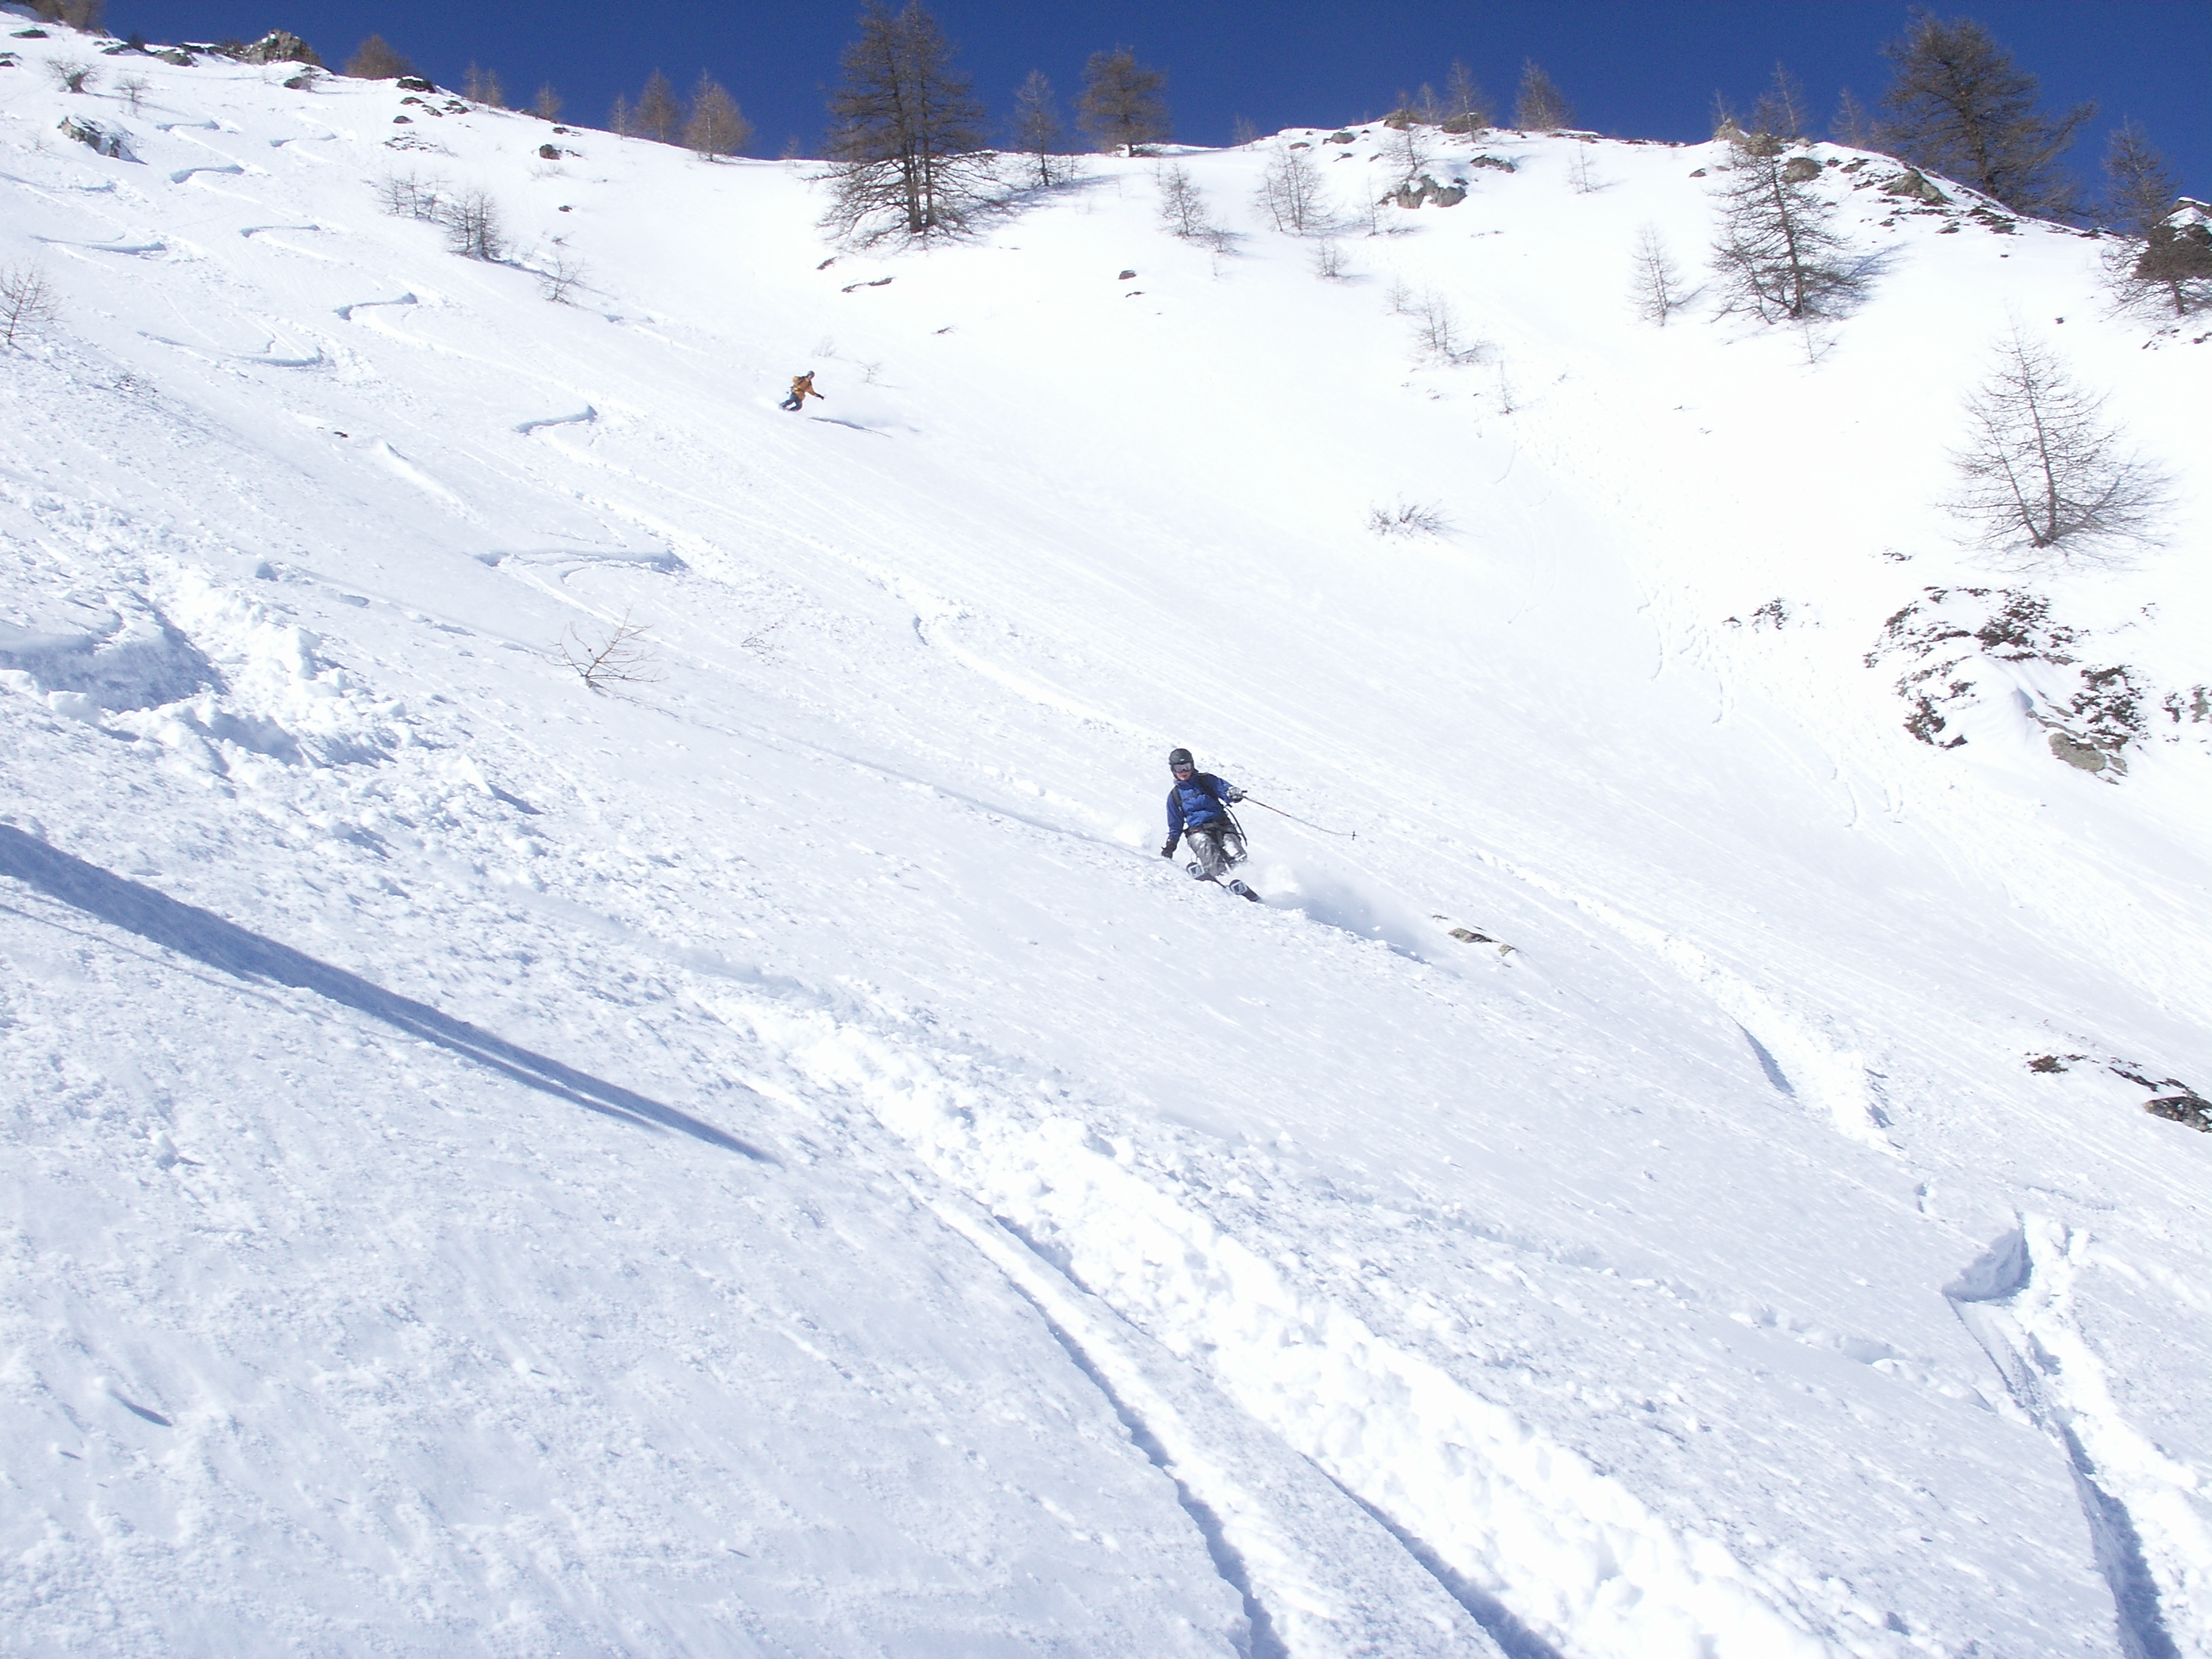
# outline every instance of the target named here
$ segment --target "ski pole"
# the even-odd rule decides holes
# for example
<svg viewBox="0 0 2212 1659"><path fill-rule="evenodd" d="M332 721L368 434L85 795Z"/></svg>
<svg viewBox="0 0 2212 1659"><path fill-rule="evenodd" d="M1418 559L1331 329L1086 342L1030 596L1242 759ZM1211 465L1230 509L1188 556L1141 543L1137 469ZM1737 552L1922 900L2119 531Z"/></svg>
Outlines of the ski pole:
<svg viewBox="0 0 2212 1659"><path fill-rule="evenodd" d="M1346 839L1356 839L1357 831L1340 831L1327 829L1269 805L1247 794L1243 799L1322 834Z"/></svg>

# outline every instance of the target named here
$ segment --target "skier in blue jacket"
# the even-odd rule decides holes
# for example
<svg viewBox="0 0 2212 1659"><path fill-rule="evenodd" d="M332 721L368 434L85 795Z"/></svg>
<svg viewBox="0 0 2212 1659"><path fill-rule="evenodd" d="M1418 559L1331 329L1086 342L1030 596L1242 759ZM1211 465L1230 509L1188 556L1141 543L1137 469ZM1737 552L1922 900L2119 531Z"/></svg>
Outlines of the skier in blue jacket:
<svg viewBox="0 0 2212 1659"><path fill-rule="evenodd" d="M1178 841L1187 840L1197 862L1190 867L1200 878L1219 882L1246 854L1245 841L1227 809L1243 798L1243 791L1213 775L1197 771L1190 750L1178 747L1171 751L1168 761L1176 781L1165 800L1170 836L1160 851L1163 858L1173 859ZM1241 880L1231 879L1224 884L1243 897L1258 898Z"/></svg>

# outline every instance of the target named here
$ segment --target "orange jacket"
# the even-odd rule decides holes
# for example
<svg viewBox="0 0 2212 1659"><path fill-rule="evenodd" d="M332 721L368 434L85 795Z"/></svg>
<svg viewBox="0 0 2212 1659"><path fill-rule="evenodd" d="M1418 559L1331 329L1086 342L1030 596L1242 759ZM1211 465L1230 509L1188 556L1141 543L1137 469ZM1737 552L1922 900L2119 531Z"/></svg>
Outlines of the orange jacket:
<svg viewBox="0 0 2212 1659"><path fill-rule="evenodd" d="M802 403L809 396L826 401L824 396L814 389L812 371L794 377L792 385L791 397L795 403Z"/></svg>

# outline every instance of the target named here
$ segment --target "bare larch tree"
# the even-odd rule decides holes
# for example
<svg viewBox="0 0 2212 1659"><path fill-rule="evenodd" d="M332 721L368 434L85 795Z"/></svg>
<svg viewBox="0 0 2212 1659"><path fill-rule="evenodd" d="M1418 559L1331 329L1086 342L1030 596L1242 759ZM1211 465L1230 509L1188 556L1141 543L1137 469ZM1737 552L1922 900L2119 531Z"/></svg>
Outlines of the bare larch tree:
<svg viewBox="0 0 2212 1659"><path fill-rule="evenodd" d="M350 77L371 79L390 79L415 74L411 62L391 46L379 34L372 34L362 42L346 64L344 72Z"/></svg>
<svg viewBox="0 0 2212 1659"><path fill-rule="evenodd" d="M1850 88L1844 87L1840 93L1836 111L1829 124L1829 136L1835 143L1860 149L1872 149L1878 146L1878 132L1873 118Z"/></svg>
<svg viewBox="0 0 2212 1659"><path fill-rule="evenodd" d="M1121 48L1111 52L1094 52L1086 64L1078 110L1080 125L1099 150L1109 154L1120 150L1133 155L1141 145L1165 141L1171 132L1167 106L1162 93L1166 72L1139 65L1131 49Z"/></svg>
<svg viewBox="0 0 2212 1659"><path fill-rule="evenodd" d="M1980 24L1965 17L1948 22L1920 11L1904 38L1882 47L1896 76L1883 97L1882 147L1919 167L1945 173L2020 213L2067 219L2076 212L2080 187L2057 161L2097 106L2087 102L2052 118L2038 113L2038 77L2021 69Z"/></svg>
<svg viewBox="0 0 2212 1659"><path fill-rule="evenodd" d="M983 147L983 110L973 96L969 80L953 68L954 50L919 0L912 0L896 15L882 0L870 0L860 18L860 35L846 48L842 62L845 81L830 94L830 173L835 196L823 223L836 234L872 241L890 234L920 238L956 234L963 228L993 181Z"/></svg>
<svg viewBox="0 0 2212 1659"><path fill-rule="evenodd" d="M495 263L506 259L507 246L502 219L495 200L483 190L473 190L462 191L441 204L440 218L447 230L449 250L464 257Z"/></svg>
<svg viewBox="0 0 2212 1659"><path fill-rule="evenodd" d="M1572 126L1573 110L1565 94L1541 66L1532 59L1525 61L1515 104L1514 123L1516 129L1526 131L1556 131Z"/></svg>
<svg viewBox="0 0 2212 1659"><path fill-rule="evenodd" d="M542 82L533 98L531 106L531 112L549 122L558 122L563 107L563 100L551 82Z"/></svg>
<svg viewBox="0 0 2212 1659"><path fill-rule="evenodd" d="M1495 124L1495 108L1489 96L1465 64L1455 58L1450 65L1447 82L1443 126L1447 132L1468 133L1486 129Z"/></svg>
<svg viewBox="0 0 2212 1659"><path fill-rule="evenodd" d="M1205 240L1212 228L1205 199L1188 169L1178 162L1168 162L1156 168L1156 179L1161 193L1160 208L1161 221L1176 237L1191 240Z"/></svg>
<svg viewBox="0 0 2212 1659"><path fill-rule="evenodd" d="M1321 174L1306 151L1278 143L1273 149L1263 173L1259 198L1279 230L1297 235L1327 233L1332 227L1324 206Z"/></svg>
<svg viewBox="0 0 2212 1659"><path fill-rule="evenodd" d="M706 159L739 155L752 138L754 129L731 94L703 70L691 97L690 112L683 131L684 146Z"/></svg>
<svg viewBox="0 0 2212 1659"><path fill-rule="evenodd" d="M1811 109L1802 86L1781 62L1777 61L1769 85L1753 106L1748 128L1752 133L1772 137L1786 144L1808 140L1812 129Z"/></svg>
<svg viewBox="0 0 2212 1659"><path fill-rule="evenodd" d="M472 60L467 66L464 76L463 97L469 101L493 108L505 108L506 103L503 85L496 71L483 70Z"/></svg>
<svg viewBox="0 0 2212 1659"><path fill-rule="evenodd" d="M1011 131L1012 148L1025 158L1030 182L1038 188L1048 189L1066 181L1067 162L1060 148L1065 133L1049 82L1041 70L1032 70L1016 92Z"/></svg>
<svg viewBox="0 0 2212 1659"><path fill-rule="evenodd" d="M1684 307L1692 295L1683 285L1682 275L1656 226L1648 223L1641 227L1634 254L1634 276L1630 294L1641 319L1663 327L1675 312Z"/></svg>
<svg viewBox="0 0 2212 1659"><path fill-rule="evenodd" d="M2106 270L2124 306L2142 304L2181 315L2212 305L2212 216L2181 198L2178 177L2138 124L2130 119L2110 135L2104 167L2107 184L2102 204L2104 217L2126 239L2117 246L2108 246L2105 259Z"/></svg>
<svg viewBox="0 0 2212 1659"><path fill-rule="evenodd" d="M683 111L668 76L657 69L647 79L639 100L630 112L630 133L665 144L677 142L683 125Z"/></svg>
<svg viewBox="0 0 2212 1659"><path fill-rule="evenodd" d="M1720 195L1723 226L1711 252L1720 286L1720 313L1747 312L1765 322L1804 321L1839 314L1865 292L1869 267L1830 226L1836 205L1817 185L1821 167L1808 156L1787 156L1775 142L1751 134L1735 144Z"/></svg>
<svg viewBox="0 0 2212 1659"><path fill-rule="evenodd" d="M2139 124L2130 118L2110 135L2104 163L2106 187L2103 206L2106 221L2127 236L2142 240L2172 213L2180 192L2178 178Z"/></svg>
<svg viewBox="0 0 2212 1659"><path fill-rule="evenodd" d="M1994 372L1967 399L1968 436L1952 458L1963 487L1945 506L1974 526L1974 541L1985 547L2057 556L2107 555L2130 544L2154 541L2156 520L2168 500L2166 481L2156 470L2124 451L2122 434L2103 414L2103 401L2075 386L2049 349L2016 331L2001 344Z"/></svg>
<svg viewBox="0 0 2212 1659"><path fill-rule="evenodd" d="M0 270L0 344L13 348L19 334L35 334L52 326L58 316L58 305L48 277L37 267L12 267Z"/></svg>
<svg viewBox="0 0 2212 1659"><path fill-rule="evenodd" d="M2130 274L2147 292L2160 290L2178 316L2212 307L2212 212L2197 203L2179 204L2174 213L2152 227Z"/></svg>

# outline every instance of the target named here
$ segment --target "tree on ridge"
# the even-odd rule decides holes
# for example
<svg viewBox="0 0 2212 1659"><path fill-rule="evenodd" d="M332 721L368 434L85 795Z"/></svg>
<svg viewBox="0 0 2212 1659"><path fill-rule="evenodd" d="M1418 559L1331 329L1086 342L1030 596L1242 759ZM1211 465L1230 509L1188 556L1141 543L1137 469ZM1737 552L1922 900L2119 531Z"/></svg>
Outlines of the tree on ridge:
<svg viewBox="0 0 2212 1659"><path fill-rule="evenodd" d="M1163 89L1166 72L1139 65L1132 50L1125 48L1092 53L1086 64L1078 110L1080 125L1099 150L1110 154L1118 149L1133 156L1142 145L1165 141L1172 132Z"/></svg>
<svg viewBox="0 0 2212 1659"><path fill-rule="evenodd" d="M921 240L961 231L994 180L983 149L983 110L973 95L971 83L953 64L954 50L920 0L911 0L895 15L883 0L866 0L857 37L842 54L843 82L830 93L830 172L834 199L823 223L836 234L872 241L894 234Z"/></svg>
<svg viewBox="0 0 2212 1659"><path fill-rule="evenodd" d="M1905 36L1882 47L1896 76L1880 102L1887 114L1880 129L1884 148L1917 167L1953 178L2020 213L2063 219L2076 216L2080 187L2057 163L2077 131L2095 112L2095 103L2087 101L2053 118L2038 113L2038 77L2021 69L1980 24L1965 17L1948 23L1924 11L1916 13Z"/></svg>

